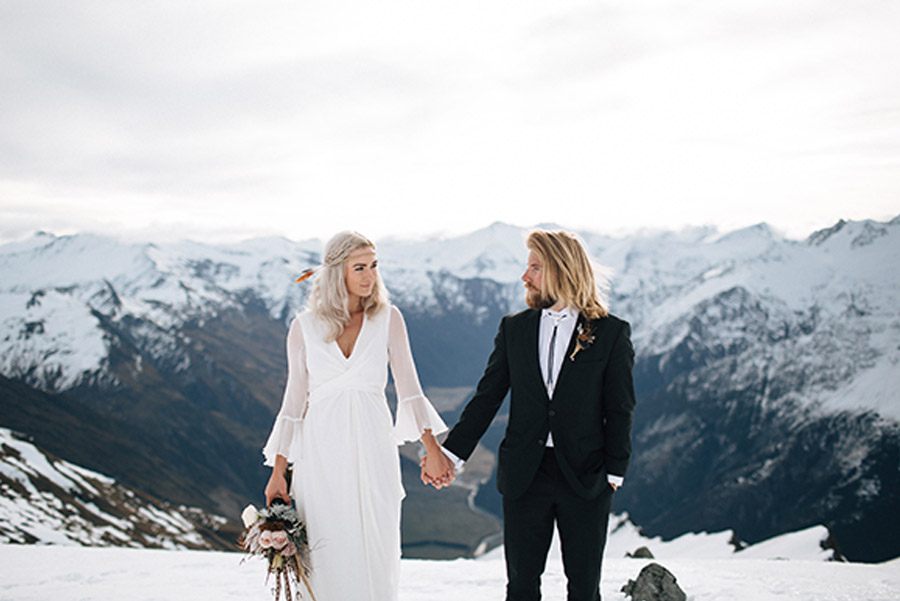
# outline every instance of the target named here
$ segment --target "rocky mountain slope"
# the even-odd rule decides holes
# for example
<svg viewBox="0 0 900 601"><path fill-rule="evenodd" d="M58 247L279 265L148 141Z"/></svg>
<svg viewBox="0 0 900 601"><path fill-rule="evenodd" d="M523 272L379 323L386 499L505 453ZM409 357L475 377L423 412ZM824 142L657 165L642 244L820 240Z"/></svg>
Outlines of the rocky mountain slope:
<svg viewBox="0 0 900 601"><path fill-rule="evenodd" d="M100 546L118 546L181 549L209 549L221 547L229 536L238 534L227 528L228 520L197 508L175 506L124 486L109 477L55 457L4 428L0 428L0 541L6 542Z"/></svg>

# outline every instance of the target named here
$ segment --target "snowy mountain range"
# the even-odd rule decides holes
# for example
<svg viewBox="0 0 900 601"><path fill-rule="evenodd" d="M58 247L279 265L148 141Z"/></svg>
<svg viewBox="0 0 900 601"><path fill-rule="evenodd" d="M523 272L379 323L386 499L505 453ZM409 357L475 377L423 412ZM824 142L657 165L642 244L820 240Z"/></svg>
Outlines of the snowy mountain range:
<svg viewBox="0 0 900 601"><path fill-rule="evenodd" d="M688 532L733 530L750 543L818 524L828 525L848 558L874 561L900 555L900 522L893 509L900 500L900 313L900 280L891 266L900 263L900 216L888 222L840 222L801 241L787 239L763 224L724 234L711 227L642 233L616 238L580 231L590 250L612 276L611 311L632 323L636 353L635 458L617 502L649 534L672 538ZM0 425L29 434L44 450L171 502L229 516L263 487L258 452L278 405L284 377L283 338L287 321L304 303L307 287L292 284L293 276L318 260L322 242L258 239L232 245L127 243L93 235L56 236L42 233L0 248ZM385 240L379 244L379 260L394 302L404 311L423 383L451 421L480 374L500 316L522 307L520 276L524 258L523 229L498 223L463 237L417 241ZM478 505L496 513L499 499L490 484L478 492ZM108 455L89 444L105 437L127 451ZM502 414L483 442L492 451L502 435Z"/></svg>

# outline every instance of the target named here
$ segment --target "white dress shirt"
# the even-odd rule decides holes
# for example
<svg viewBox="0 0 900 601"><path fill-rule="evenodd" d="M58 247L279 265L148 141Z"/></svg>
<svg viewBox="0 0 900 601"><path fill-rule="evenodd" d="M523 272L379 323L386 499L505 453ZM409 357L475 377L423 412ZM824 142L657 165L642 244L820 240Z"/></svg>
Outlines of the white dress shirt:
<svg viewBox="0 0 900 601"><path fill-rule="evenodd" d="M577 324L578 313L571 308L567 307L556 313L550 309L543 309L539 328L538 349L542 378L546 388L548 397L552 399L556 384L568 347ZM553 364L549 365L550 355L550 344L554 338L553 333L554 327L557 329L553 351ZM547 446L553 447L552 434L548 434Z"/></svg>
<svg viewBox="0 0 900 601"><path fill-rule="evenodd" d="M552 398L554 389L573 334L577 325L578 312L570 307L566 307L559 311L553 311L549 309L543 309L539 328L538 345L539 361L543 380L547 390L548 398ZM463 468L464 461L442 446L442 451L454 464L458 472ZM617 486L622 486L624 480L623 476L607 474L608 482ZM549 363L550 355L550 343L553 338L553 330L555 325L557 329L552 367ZM546 446L553 447L552 434L548 433Z"/></svg>

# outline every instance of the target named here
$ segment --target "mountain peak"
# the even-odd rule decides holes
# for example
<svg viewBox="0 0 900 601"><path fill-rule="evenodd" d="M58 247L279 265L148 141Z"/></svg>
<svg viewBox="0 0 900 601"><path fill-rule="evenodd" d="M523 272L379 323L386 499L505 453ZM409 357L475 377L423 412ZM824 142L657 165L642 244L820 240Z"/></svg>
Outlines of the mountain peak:
<svg viewBox="0 0 900 601"><path fill-rule="evenodd" d="M538 229L555 231L562 230L567 230L571 229L554 222L543 222L526 229Z"/></svg>
<svg viewBox="0 0 900 601"><path fill-rule="evenodd" d="M832 240L843 239L845 244L852 248L858 248L868 246L880 238L889 234L889 227L900 223L900 215L887 222L883 222L867 219L857 221L840 219L835 225L814 232L807 238L806 243L812 246L820 246Z"/></svg>
<svg viewBox="0 0 900 601"><path fill-rule="evenodd" d="M809 235L805 242L810 245L820 245L844 228L848 222L841 218L837 223L829 227L818 230Z"/></svg>
<svg viewBox="0 0 900 601"><path fill-rule="evenodd" d="M493 234L500 234L513 231L518 232L524 229L509 223L497 220L488 226L479 230L475 230L472 234L482 231L489 232Z"/></svg>
<svg viewBox="0 0 900 601"><path fill-rule="evenodd" d="M761 240L774 240L780 237L770 225L764 222L760 222L755 224L727 232L723 234L713 241L717 244L722 243L731 243L740 241Z"/></svg>

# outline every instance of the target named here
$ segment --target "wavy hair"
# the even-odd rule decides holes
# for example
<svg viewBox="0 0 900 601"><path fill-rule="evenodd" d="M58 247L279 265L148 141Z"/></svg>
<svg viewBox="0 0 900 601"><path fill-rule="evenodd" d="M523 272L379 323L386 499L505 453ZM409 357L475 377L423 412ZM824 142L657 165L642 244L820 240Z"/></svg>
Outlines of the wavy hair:
<svg viewBox="0 0 900 601"><path fill-rule="evenodd" d="M542 263L541 293L543 297L564 302L592 320L604 317L609 314L607 297L609 284L605 271L598 265L593 264L582 241L573 233L565 231L551 231L538 229L530 232L526 240L526 246L538 256Z"/></svg>
<svg viewBox="0 0 900 601"><path fill-rule="evenodd" d="M308 308L327 325L326 341L331 342L337 339L350 320L349 296L346 285L345 274L345 263L352 253L362 248L376 249L375 244L363 235L353 231L342 231L332 237L325 245L323 260L308 301ZM370 295L362 299L363 308L368 316L372 316L388 305L389 296L379 273L376 270L376 280Z"/></svg>

